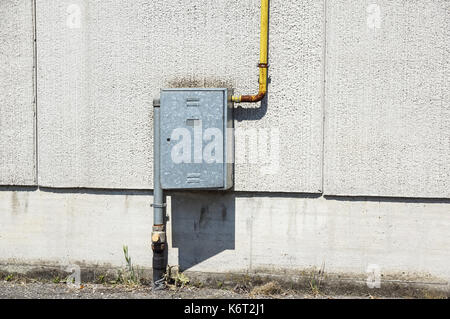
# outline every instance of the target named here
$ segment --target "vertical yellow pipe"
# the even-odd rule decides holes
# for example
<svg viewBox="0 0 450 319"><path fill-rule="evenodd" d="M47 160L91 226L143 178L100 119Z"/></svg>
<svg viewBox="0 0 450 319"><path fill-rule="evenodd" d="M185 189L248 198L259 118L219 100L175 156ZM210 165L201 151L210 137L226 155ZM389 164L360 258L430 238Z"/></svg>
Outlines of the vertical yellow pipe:
<svg viewBox="0 0 450 319"><path fill-rule="evenodd" d="M269 13L269 0L261 0L261 18L260 51L260 62L258 66L259 68L259 91L257 95L253 95L233 96L232 99L233 102L258 102L262 100L265 96L267 92L267 86L268 64L268 35Z"/></svg>
<svg viewBox="0 0 450 319"><path fill-rule="evenodd" d="M267 64L268 56L268 34L269 12L269 0L261 0L261 22L260 43L260 63L262 63Z"/></svg>

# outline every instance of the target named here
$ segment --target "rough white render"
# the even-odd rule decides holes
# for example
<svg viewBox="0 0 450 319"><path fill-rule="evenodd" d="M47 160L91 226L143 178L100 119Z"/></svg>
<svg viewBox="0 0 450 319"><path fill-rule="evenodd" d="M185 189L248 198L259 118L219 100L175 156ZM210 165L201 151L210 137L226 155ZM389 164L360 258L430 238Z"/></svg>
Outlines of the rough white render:
<svg viewBox="0 0 450 319"><path fill-rule="evenodd" d="M327 84L325 114L325 195L363 195L450 198L450 44L449 40L450 2L445 0L409 1L327 1Z"/></svg>
<svg viewBox="0 0 450 319"><path fill-rule="evenodd" d="M35 185L35 121L33 51L33 13L31 1L3 1L0 5L0 185Z"/></svg>
<svg viewBox="0 0 450 319"><path fill-rule="evenodd" d="M185 269L204 272L256 272L280 269L301 270L325 265L326 273L344 273L365 274L369 265L378 265L383 274L402 274L449 279L450 242L448 202L408 200L399 202L370 200L332 200L310 197L252 197L248 196L200 194L192 195L180 193L169 197L169 265L180 265ZM152 198L147 192L133 193L95 191L75 193L41 191L31 192L1 191L0 196L1 221L0 226L0 264L46 264L66 266L73 264L118 267L125 265L121 246L127 245L135 266L151 268L152 257L150 243L152 216L149 204Z"/></svg>
<svg viewBox="0 0 450 319"><path fill-rule="evenodd" d="M62 1L37 0L39 127L39 185L55 187L152 188L152 99L158 96L160 88L177 86L212 87L232 86L237 94L256 93L258 87L259 35L259 0L243 1L182 0L170 1ZM259 109L260 105L243 105L235 111L238 134L257 133L259 145L279 145L279 157L269 157L278 165L264 169L270 162L255 163L244 148L245 138L239 138L237 146L236 191L318 192L322 190L322 124L324 17L323 2L315 0L291 2L272 0L271 5L270 62L271 82L267 105ZM272 143L268 143L263 134L273 133ZM255 155L263 154L261 149Z"/></svg>

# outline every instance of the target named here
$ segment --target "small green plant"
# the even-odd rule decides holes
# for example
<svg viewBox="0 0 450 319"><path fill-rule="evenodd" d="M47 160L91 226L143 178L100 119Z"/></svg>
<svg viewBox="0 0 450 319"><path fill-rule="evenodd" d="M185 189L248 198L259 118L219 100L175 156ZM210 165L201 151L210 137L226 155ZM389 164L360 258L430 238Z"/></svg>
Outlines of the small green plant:
<svg viewBox="0 0 450 319"><path fill-rule="evenodd" d="M165 276L166 285L172 290L177 288L180 287L182 288L187 286L190 284L190 280L186 275L179 271L178 266L167 266L167 268Z"/></svg>
<svg viewBox="0 0 450 319"><path fill-rule="evenodd" d="M105 275L100 275L99 277L98 275L97 282L97 283L104 284L105 282Z"/></svg>
<svg viewBox="0 0 450 319"><path fill-rule="evenodd" d="M321 284L320 280L317 280L314 278L310 280L310 287L313 295L319 295L320 293L320 284Z"/></svg>
<svg viewBox="0 0 450 319"><path fill-rule="evenodd" d="M184 287L188 285L190 281L190 280L186 275L182 273L178 273L175 279L175 285L178 286Z"/></svg>
<svg viewBox="0 0 450 319"><path fill-rule="evenodd" d="M55 276L57 277L54 277L52 281L53 283L57 284L61 283L61 278L59 276Z"/></svg>
<svg viewBox="0 0 450 319"><path fill-rule="evenodd" d="M14 277L13 274L10 274L5 277L5 281L10 282L8 281L12 281Z"/></svg>
<svg viewBox="0 0 450 319"><path fill-rule="evenodd" d="M320 288L321 290L321 285L324 278L325 269L325 265L323 262L321 269L317 272L314 270L312 274L312 276L309 282L312 294L316 296L320 294L321 293Z"/></svg>
<svg viewBox="0 0 450 319"><path fill-rule="evenodd" d="M140 280L136 270L132 264L132 261L128 251L128 246L124 245L123 248L124 257L126 262L126 269L123 271L119 271L118 273L118 277L116 281L118 283L122 283L132 285L138 285L140 284Z"/></svg>

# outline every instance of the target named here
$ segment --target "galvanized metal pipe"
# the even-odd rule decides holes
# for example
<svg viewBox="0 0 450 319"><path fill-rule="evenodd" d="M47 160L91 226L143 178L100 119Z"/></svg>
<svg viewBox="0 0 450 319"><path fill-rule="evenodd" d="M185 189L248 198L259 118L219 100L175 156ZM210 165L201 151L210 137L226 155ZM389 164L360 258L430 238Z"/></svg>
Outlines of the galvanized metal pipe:
<svg viewBox="0 0 450 319"><path fill-rule="evenodd" d="M154 202L153 206L154 216L154 224L155 226L164 224L164 214L163 191L161 187L160 178L160 104L159 100L155 100L153 104L154 116L154 133L153 142L154 144L153 149L154 155L153 153L154 160L153 158L154 190Z"/></svg>
<svg viewBox="0 0 450 319"><path fill-rule="evenodd" d="M166 255L167 247L166 243L165 218L165 198L163 190L161 186L160 177L160 101L155 99L153 103L154 117L153 127L154 127L153 153L154 176L153 175L154 185L154 191L153 195L154 199L153 208L153 220L152 239L153 261L153 285L154 289L161 289L165 287L164 278L166 267Z"/></svg>
<svg viewBox="0 0 450 319"><path fill-rule="evenodd" d="M233 96L232 99L233 102L249 102L249 103L262 101L266 95L267 91L268 62L268 45L269 11L269 0L261 0L261 23L260 46L260 61L258 65L259 69L259 92L255 95L251 95Z"/></svg>

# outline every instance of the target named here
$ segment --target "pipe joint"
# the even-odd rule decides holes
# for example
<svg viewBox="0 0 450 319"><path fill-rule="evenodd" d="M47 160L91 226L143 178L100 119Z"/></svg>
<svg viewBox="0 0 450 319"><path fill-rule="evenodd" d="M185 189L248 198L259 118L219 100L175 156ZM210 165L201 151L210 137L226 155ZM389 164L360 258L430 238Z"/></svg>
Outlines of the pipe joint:
<svg viewBox="0 0 450 319"><path fill-rule="evenodd" d="M240 97L240 101L238 102L249 102L247 103L259 102L263 100L266 94L266 92L262 91L264 92L260 92L256 95L245 95Z"/></svg>
<svg viewBox="0 0 450 319"><path fill-rule="evenodd" d="M153 227L151 239L152 239L152 246L158 245L160 244L164 245L166 242L166 233L164 225L155 225Z"/></svg>
<svg viewBox="0 0 450 319"><path fill-rule="evenodd" d="M159 243L152 243L152 250L154 253L155 254L163 254L166 248L166 245L167 244L158 242Z"/></svg>
<svg viewBox="0 0 450 319"><path fill-rule="evenodd" d="M260 63L257 65L259 68L263 68L268 69L269 65L266 63Z"/></svg>
<svg viewBox="0 0 450 319"><path fill-rule="evenodd" d="M165 243L166 241L166 233L164 232L152 232L152 242L153 244L158 243Z"/></svg>
<svg viewBox="0 0 450 319"><path fill-rule="evenodd" d="M151 238L152 242L152 250L155 252L163 252L166 246L166 235L165 226L163 225L155 225L154 224Z"/></svg>

